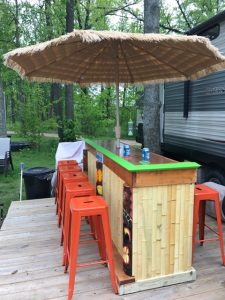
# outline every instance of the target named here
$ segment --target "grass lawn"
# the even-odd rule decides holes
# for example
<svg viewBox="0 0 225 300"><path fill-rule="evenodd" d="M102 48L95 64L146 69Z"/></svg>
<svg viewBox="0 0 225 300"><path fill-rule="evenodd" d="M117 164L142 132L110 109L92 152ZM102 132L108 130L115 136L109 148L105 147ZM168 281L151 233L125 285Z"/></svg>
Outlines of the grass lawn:
<svg viewBox="0 0 225 300"><path fill-rule="evenodd" d="M34 149L24 149L17 152L12 152L12 157L14 168L14 172L10 169L7 176L0 172L0 204L3 203L4 205L4 214L5 216L10 205L11 201L19 201L20 185L20 163L23 162L26 169L34 167L47 167L53 169L55 168L55 155L58 143L58 139L56 138L43 137L43 141L41 143L40 150ZM22 199L26 199L24 184L23 185L23 194ZM12 141L25 140L20 138L12 137Z"/></svg>

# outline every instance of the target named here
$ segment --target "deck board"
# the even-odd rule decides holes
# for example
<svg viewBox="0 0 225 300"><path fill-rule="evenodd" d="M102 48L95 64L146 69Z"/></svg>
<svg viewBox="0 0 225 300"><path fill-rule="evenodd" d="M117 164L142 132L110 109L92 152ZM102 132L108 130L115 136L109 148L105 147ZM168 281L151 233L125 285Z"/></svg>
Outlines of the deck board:
<svg viewBox="0 0 225 300"><path fill-rule="evenodd" d="M67 299L68 274L64 274L61 264L62 254L62 247L59 246L60 236L60 231L57 227L57 219L55 213L54 199L41 199L37 200L28 200L20 202L12 202L6 218L0 231L0 298L4 300L51 300L55 299L60 300ZM113 294L109 277L109 271L104 267L99 265L85 268L79 268L76 278L76 282L74 295L74 299L111 300L119 299L126 300L146 300L151 299L156 300L165 299L170 300L174 299L203 300L222 300L225 296L225 268L221 264L219 245L217 241L213 243L208 243L202 247L196 246L195 265L197 273L197 280L194 282L176 285L123 296L117 296ZM81 245L79 251L79 262L97 259L97 245ZM210 223L215 227L215 220L209 219Z"/></svg>

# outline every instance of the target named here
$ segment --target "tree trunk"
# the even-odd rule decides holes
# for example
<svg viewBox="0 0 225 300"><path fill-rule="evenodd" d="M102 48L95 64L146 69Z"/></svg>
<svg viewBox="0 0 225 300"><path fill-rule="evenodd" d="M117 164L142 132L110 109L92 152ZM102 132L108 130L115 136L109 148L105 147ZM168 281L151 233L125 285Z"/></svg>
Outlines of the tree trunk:
<svg viewBox="0 0 225 300"><path fill-rule="evenodd" d="M54 114L55 112L58 128L58 135L61 142L63 139L63 110L61 92L61 85L56 83L55 83L51 85L51 100L54 104Z"/></svg>
<svg viewBox="0 0 225 300"><path fill-rule="evenodd" d="M66 85L65 88L65 113L68 120L74 120L74 111L73 94L73 85L69 84L71 85Z"/></svg>
<svg viewBox="0 0 225 300"><path fill-rule="evenodd" d="M69 121L70 120L74 121L74 112L73 93L73 85L69 84L71 85L65 85L65 111L66 117ZM74 29L74 0L67 0L66 5L66 32L72 32Z"/></svg>
<svg viewBox="0 0 225 300"><path fill-rule="evenodd" d="M18 0L15 0L15 10L16 8L15 15L15 27L16 33L15 31L16 44L16 48L20 47L20 36L19 21L19 9Z"/></svg>
<svg viewBox="0 0 225 300"><path fill-rule="evenodd" d="M6 113L5 100L3 90L2 80L0 78L0 136L6 136L7 132L6 134Z"/></svg>
<svg viewBox="0 0 225 300"><path fill-rule="evenodd" d="M19 1L17 0L15 0L15 13L14 17L15 31L15 48L19 48L20 46L20 21L19 23L20 18ZM21 78L18 75L16 78L16 86L17 86L16 90L16 94L15 101L19 103L21 103L20 107L20 111L21 110L26 101L26 98L24 94L23 82ZM21 124L21 128L24 128L24 125L23 112L19 111L21 112L18 115L18 116L14 115Z"/></svg>
<svg viewBox="0 0 225 300"><path fill-rule="evenodd" d="M14 96L11 96L10 107L11 105L11 118L12 124L15 124L16 120L15 115L16 115L15 102Z"/></svg>
<svg viewBox="0 0 225 300"><path fill-rule="evenodd" d="M54 113L55 114L58 126L58 135L61 141L62 139L63 141L63 109L61 93L61 88L60 84L52 83L51 86L51 96L50 98ZM53 37L53 30L52 15L51 11L52 7L52 0L45 0L45 16L47 31L47 37L50 41Z"/></svg>
<svg viewBox="0 0 225 300"><path fill-rule="evenodd" d="M109 87L105 88L107 89L106 104L106 116L107 118L111 118L111 88Z"/></svg>
<svg viewBox="0 0 225 300"><path fill-rule="evenodd" d="M48 40L51 40L53 37L53 26L52 22L51 7L51 0L45 0L45 15L47 31L47 36Z"/></svg>
<svg viewBox="0 0 225 300"><path fill-rule="evenodd" d="M150 148L150 151L157 152L155 153L160 153L160 110L159 89L159 85L146 85L144 89L144 123L143 127L144 137L144 146ZM159 32L160 3L160 0L144 0L144 32L147 33L155 32Z"/></svg>

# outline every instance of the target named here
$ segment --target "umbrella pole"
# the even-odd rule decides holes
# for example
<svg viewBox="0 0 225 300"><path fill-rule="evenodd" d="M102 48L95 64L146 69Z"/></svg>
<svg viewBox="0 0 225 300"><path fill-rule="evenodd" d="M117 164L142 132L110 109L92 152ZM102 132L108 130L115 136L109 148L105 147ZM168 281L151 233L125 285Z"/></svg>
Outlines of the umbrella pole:
<svg viewBox="0 0 225 300"><path fill-rule="evenodd" d="M119 107L119 83L116 83L116 125L115 129L116 139L116 147L119 148L120 148L120 137L121 133L120 124Z"/></svg>

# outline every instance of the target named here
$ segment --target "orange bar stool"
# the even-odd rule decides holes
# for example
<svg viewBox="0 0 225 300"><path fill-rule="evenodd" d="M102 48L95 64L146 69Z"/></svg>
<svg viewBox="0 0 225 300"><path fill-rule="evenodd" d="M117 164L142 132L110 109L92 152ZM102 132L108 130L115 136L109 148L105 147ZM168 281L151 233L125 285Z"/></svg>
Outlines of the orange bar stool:
<svg viewBox="0 0 225 300"><path fill-rule="evenodd" d="M58 161L57 170L57 174L56 187L56 191L58 190L59 186L58 187L59 183L60 171L64 171L68 169L67 168L71 169L71 167L74 168L72 167L77 167L81 169L78 165L76 161L74 160L66 160L64 161Z"/></svg>
<svg viewBox="0 0 225 300"><path fill-rule="evenodd" d="M74 172L72 173L78 172L82 172L82 169L77 165L65 165L67 166L61 165L63 166L59 166L57 172L57 177L56 192L56 196L55 200L56 204L56 214L58 214L58 207L60 199L59 198L62 193L62 183L63 185L62 178L62 173L69 173Z"/></svg>
<svg viewBox="0 0 225 300"><path fill-rule="evenodd" d="M62 219L61 223L62 227L61 244L62 246L62 243L64 247L63 252L63 266L65 263L66 251L68 244L69 227L70 221L70 200L75 197L90 196L96 195L96 191L95 186L88 182L72 182L74 183L69 183L65 184L65 192L62 199L62 213L61 217Z"/></svg>
<svg viewBox="0 0 225 300"><path fill-rule="evenodd" d="M59 228L61 225L62 213L63 215L62 208L62 200L63 196L65 193L65 184L76 182L87 182L88 180L88 178L86 174L82 172L63 172L61 173L62 179L62 186L61 190L59 194L58 207L58 224Z"/></svg>
<svg viewBox="0 0 225 300"><path fill-rule="evenodd" d="M75 165L79 165L78 164L76 160L59 160L57 164L57 169L61 166ZM59 172L57 172L57 178L56 183L60 182L59 181L58 176L59 176ZM57 191L57 185L56 187L56 193ZM55 199L55 204L56 202L56 197Z"/></svg>
<svg viewBox="0 0 225 300"><path fill-rule="evenodd" d="M193 225L192 248L192 261L194 258L195 243L200 243L201 246L205 242L209 242L219 240L220 244L221 256L222 260L222 264L225 265L225 260L223 240L222 224L221 219L220 208L219 193L215 190L203 184L196 184L194 194L194 214ZM218 232L215 231L205 223L205 219L206 201L214 201L215 208L218 228ZM204 236L204 232L205 226L211 231L218 235L218 237L205 239ZM199 223L199 240L196 240L196 230L198 221Z"/></svg>
<svg viewBox="0 0 225 300"><path fill-rule="evenodd" d="M90 265L103 264L107 263L109 267L111 278L112 286L115 293L117 294L118 292L116 281L115 270L112 249L111 233L110 229L108 211L108 206L106 202L101 196L90 196L88 197L83 197L75 198L71 199L70 205L71 221L70 240L70 244L67 249L66 256L66 269L69 261L70 270L69 275L69 283L68 300L72 299L74 288L76 272L77 267L88 266ZM105 255L101 251L99 252L101 260L97 261L78 264L77 261L78 252L80 233L81 217L96 218L96 228L97 232L98 240L101 239L101 244L105 246ZM91 242L90 240L80 242L83 244Z"/></svg>
<svg viewBox="0 0 225 300"><path fill-rule="evenodd" d="M74 165L78 165L77 161L75 160L59 160L57 164L57 167L60 166Z"/></svg>

